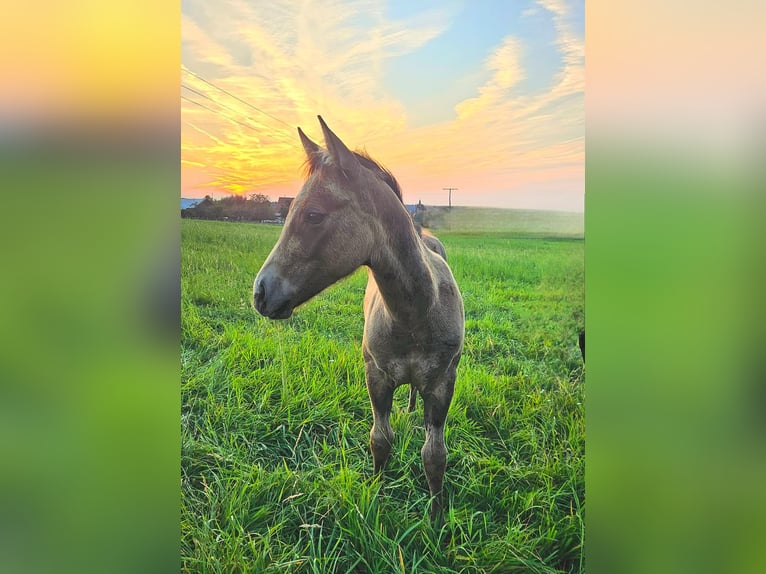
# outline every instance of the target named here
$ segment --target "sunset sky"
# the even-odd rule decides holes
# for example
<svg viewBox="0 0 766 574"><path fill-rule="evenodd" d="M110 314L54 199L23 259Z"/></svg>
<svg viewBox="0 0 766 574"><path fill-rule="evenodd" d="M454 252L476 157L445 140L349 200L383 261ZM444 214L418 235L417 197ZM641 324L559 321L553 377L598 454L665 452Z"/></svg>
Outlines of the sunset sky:
<svg viewBox="0 0 766 574"><path fill-rule="evenodd" d="M453 205L489 206L583 211L584 195L584 1L545 0L419 1L403 0L311 1L184 0L182 4L181 102L182 124L182 197L262 193L274 199L281 195L294 196L300 188L304 154L295 129L299 125L315 142L324 143L316 117L319 113L351 149L362 148L393 172L403 187L405 203L447 204L446 186L459 188L452 195Z"/></svg>

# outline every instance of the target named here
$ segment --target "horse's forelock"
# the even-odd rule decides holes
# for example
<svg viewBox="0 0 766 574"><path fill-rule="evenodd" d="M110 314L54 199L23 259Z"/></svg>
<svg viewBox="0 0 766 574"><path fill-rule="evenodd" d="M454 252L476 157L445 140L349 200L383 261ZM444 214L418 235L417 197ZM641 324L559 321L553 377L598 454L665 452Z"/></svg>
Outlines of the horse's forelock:
<svg viewBox="0 0 766 574"><path fill-rule="evenodd" d="M329 163L329 153L323 151L313 152L308 154L307 158L303 165L303 169L305 177L308 177L318 171L322 165Z"/></svg>

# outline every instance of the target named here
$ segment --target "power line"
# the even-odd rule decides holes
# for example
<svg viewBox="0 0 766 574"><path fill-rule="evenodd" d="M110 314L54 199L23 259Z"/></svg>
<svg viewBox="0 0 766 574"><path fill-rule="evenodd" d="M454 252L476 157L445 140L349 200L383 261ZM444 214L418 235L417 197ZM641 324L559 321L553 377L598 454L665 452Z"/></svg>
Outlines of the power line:
<svg viewBox="0 0 766 574"><path fill-rule="evenodd" d="M294 127L269 113L238 97L227 90L216 85L201 76L190 70L184 66L183 68L185 71L201 81L237 100L251 108L267 116L284 125L292 131Z"/></svg>
<svg viewBox="0 0 766 574"><path fill-rule="evenodd" d="M216 100L208 95L182 83L181 86L186 89L215 103L236 113L240 113L234 109Z"/></svg>
<svg viewBox="0 0 766 574"><path fill-rule="evenodd" d="M187 97L181 94L181 99L182 99L195 104L225 118L242 126L250 129L257 132L260 131L254 127L239 121L224 114L219 111L197 101Z"/></svg>
<svg viewBox="0 0 766 574"><path fill-rule="evenodd" d="M181 95L181 98L197 105L205 109L230 121L252 130L260 135L266 132L270 132L272 136L278 141L295 149L301 149L295 141L285 132L256 122L255 126L238 120L218 110L216 110L197 101ZM237 114L242 114L237 110L224 104L211 97L182 83L182 87L219 105ZM247 122L255 122L251 118L245 116Z"/></svg>
<svg viewBox="0 0 766 574"><path fill-rule="evenodd" d="M213 102L216 104L236 113L240 113L234 109L222 103L217 101L213 98L204 93L194 89L182 83L181 86L186 89L192 92ZM215 110L210 109L212 108L206 108L216 113L228 118L228 117ZM189 101L193 101L187 98L183 98ZM194 101L194 104L199 102ZM246 127L251 127L250 125ZM181 96L182 98L185 96Z"/></svg>
<svg viewBox="0 0 766 574"><path fill-rule="evenodd" d="M187 85L182 83L181 86L186 89L192 92L213 102L216 104L233 112L236 114L241 114L240 111L219 101L214 98ZM250 121L255 121L248 117L247 119ZM263 126L269 129L271 129L266 126Z"/></svg>

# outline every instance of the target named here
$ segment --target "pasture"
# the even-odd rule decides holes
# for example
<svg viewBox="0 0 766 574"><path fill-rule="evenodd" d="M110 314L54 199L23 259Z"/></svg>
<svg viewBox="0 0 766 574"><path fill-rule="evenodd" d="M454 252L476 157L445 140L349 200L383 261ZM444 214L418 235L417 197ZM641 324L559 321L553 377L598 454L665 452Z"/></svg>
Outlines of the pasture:
<svg viewBox="0 0 766 574"><path fill-rule="evenodd" d="M422 401L413 413L406 412L408 387L397 389L391 421L396 438L382 482L373 477L368 441L372 419L361 354L362 306L367 273L361 269L302 306L287 321L268 321L252 309L252 281L279 234L278 226L186 220L182 221L182 476L181 551L183 572L408 573L581 572L584 510L584 371L576 338L583 321L584 242L576 237L521 236L506 230L486 233L452 222L449 229L434 229L446 247L450 264L463 295L466 315L465 345L445 434L449 452L444 491L449 508L441 525L432 525L428 518L428 489L419 454L423 441Z"/></svg>

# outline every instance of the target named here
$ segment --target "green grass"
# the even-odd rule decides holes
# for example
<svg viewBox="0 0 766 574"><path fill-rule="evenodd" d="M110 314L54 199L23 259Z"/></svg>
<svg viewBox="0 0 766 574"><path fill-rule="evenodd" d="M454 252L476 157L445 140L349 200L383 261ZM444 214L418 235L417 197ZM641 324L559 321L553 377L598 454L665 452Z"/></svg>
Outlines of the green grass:
<svg viewBox="0 0 766 574"><path fill-rule="evenodd" d="M251 309L252 280L281 230L276 226L183 220L182 227L182 567L184 572L406 573L581 572L584 510L584 374L576 339L583 312L583 240L526 238L503 233L484 234L438 231L466 303L466 341L446 430L449 453L445 487L449 508L442 525L434 527L428 520L428 491L420 459L423 436L421 403L414 413L406 413L407 388L397 390L391 421L396 434L393 452L382 481L373 478L368 441L371 417L361 353L362 303L366 274L362 269L305 304L287 321L273 323Z"/></svg>
<svg viewBox="0 0 766 574"><path fill-rule="evenodd" d="M444 206L428 207L426 214L429 224L436 232L441 233L445 231L452 232L506 233L518 237L557 237L580 238L584 237L584 217L583 213L472 207L456 206L450 209Z"/></svg>

